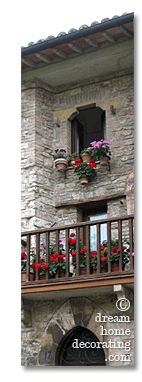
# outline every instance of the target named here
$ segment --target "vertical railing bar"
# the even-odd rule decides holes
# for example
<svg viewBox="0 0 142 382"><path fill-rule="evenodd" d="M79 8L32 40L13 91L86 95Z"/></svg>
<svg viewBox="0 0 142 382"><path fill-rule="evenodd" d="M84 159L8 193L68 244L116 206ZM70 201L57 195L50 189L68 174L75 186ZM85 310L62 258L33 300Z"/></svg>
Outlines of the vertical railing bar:
<svg viewBox="0 0 142 382"><path fill-rule="evenodd" d="M59 231L57 228L56 233L56 252L59 253Z"/></svg>
<svg viewBox="0 0 142 382"><path fill-rule="evenodd" d="M133 221L131 217L129 220L129 234L130 250L130 270L133 270L133 259L132 255L133 249Z"/></svg>
<svg viewBox="0 0 142 382"><path fill-rule="evenodd" d="M27 283L30 279L30 249L31 235L29 235L31 234L27 235L27 258L26 273L26 281Z"/></svg>
<svg viewBox="0 0 142 382"><path fill-rule="evenodd" d="M69 230L67 227L66 232L66 277L69 277L69 266L70 262L69 255L69 245L68 241L69 235Z"/></svg>
<svg viewBox="0 0 142 382"><path fill-rule="evenodd" d="M79 255L80 249L80 243L79 238L80 228L78 227L76 227L76 273L77 277L79 275L80 261Z"/></svg>
<svg viewBox="0 0 142 382"><path fill-rule="evenodd" d="M50 233L48 230L46 233L46 262L48 266L49 264L49 249L50 237ZM48 267L45 273L46 273L46 279L50 278L49 277L49 270Z"/></svg>
<svg viewBox="0 0 142 382"><path fill-rule="evenodd" d="M40 256L40 233L36 233L36 263L39 264ZM36 280L39 280L39 269L36 269Z"/></svg>
<svg viewBox="0 0 142 382"><path fill-rule="evenodd" d="M101 255L100 240L100 223L98 223L96 224L97 232L97 273L100 273L100 261L101 261L100 259Z"/></svg>
<svg viewBox="0 0 142 382"><path fill-rule="evenodd" d="M59 253L59 232L60 232L58 228L56 231L56 252ZM56 278L60 277L59 276L59 268L56 273ZM60 258L58 258L58 263L60 260Z"/></svg>
<svg viewBox="0 0 142 382"><path fill-rule="evenodd" d="M108 249L108 272L111 272L111 261L109 261L110 256L111 252L111 222L107 222L107 235Z"/></svg>
<svg viewBox="0 0 142 382"><path fill-rule="evenodd" d="M86 274L90 274L90 226L87 225L86 228Z"/></svg>
<svg viewBox="0 0 142 382"><path fill-rule="evenodd" d="M122 220L119 219L118 222L118 244L120 251L121 249L119 260L119 271L122 271L123 269L123 257L122 242Z"/></svg>

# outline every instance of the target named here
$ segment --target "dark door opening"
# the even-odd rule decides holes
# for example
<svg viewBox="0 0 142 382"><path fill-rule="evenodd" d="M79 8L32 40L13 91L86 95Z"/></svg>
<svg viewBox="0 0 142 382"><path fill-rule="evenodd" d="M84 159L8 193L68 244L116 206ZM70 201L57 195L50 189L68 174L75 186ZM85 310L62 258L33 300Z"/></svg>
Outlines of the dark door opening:
<svg viewBox="0 0 142 382"><path fill-rule="evenodd" d="M105 366L105 354L103 349L98 338L89 330L85 328L81 327L76 327L75 329L71 330L68 334L64 336L58 347L56 355L56 365L61 366ZM85 344L85 346L81 345L80 346L81 342Z"/></svg>

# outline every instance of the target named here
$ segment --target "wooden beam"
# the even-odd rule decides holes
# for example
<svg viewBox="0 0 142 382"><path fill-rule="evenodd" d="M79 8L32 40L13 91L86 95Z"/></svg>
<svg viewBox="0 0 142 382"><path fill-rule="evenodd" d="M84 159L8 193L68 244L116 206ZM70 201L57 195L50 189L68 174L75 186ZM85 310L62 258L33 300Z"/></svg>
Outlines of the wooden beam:
<svg viewBox="0 0 142 382"><path fill-rule="evenodd" d="M106 39L110 42L114 43L117 41L115 39L106 32L102 32L100 33L104 36L102 37L106 37L104 38Z"/></svg>
<svg viewBox="0 0 142 382"><path fill-rule="evenodd" d="M54 278L52 284L51 280L49 280L39 281L38 283L32 282L29 285L29 282L26 286L24 282L22 286L21 287L21 294L30 293L35 293L46 292L63 290L78 289L94 287L100 286L105 286L121 284L134 283L134 276L132 273L128 274L125 273L124 275L108 276L103 277L103 276L95 277L91 278L90 276L88 279L87 275L81 277L79 276L80 280L75 278L77 277L76 276L69 278L68 279L64 278L64 281L59 281L62 279L56 279L56 283Z"/></svg>
<svg viewBox="0 0 142 382"><path fill-rule="evenodd" d="M29 59L22 58L21 61L28 66L33 67L31 68L36 68L36 64L28 60Z"/></svg>
<svg viewBox="0 0 142 382"><path fill-rule="evenodd" d="M40 53L37 53L35 54L37 58L38 58L42 61L47 62L45 63L50 63L53 61L51 59Z"/></svg>
<svg viewBox="0 0 142 382"><path fill-rule="evenodd" d="M98 43L93 41L88 37L84 38L84 40L90 45L96 48L100 47L99 46L99 44Z"/></svg>
<svg viewBox="0 0 142 382"><path fill-rule="evenodd" d="M133 32L129 31L125 26L121 26L119 27L120 29L123 33L124 34L129 37L133 37Z"/></svg>
<svg viewBox="0 0 142 382"><path fill-rule="evenodd" d="M82 49L78 47L71 43L68 43L68 46L74 51L78 53L82 53Z"/></svg>
<svg viewBox="0 0 142 382"><path fill-rule="evenodd" d="M52 48L51 50L57 55L62 58L66 58L68 56L66 54L56 48Z"/></svg>

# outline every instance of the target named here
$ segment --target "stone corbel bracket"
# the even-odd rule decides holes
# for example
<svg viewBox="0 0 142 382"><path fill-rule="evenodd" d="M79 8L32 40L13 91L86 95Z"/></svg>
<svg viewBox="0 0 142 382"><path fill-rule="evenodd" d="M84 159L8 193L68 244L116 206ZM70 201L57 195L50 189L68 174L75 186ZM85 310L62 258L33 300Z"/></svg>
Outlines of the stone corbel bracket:
<svg viewBox="0 0 142 382"><path fill-rule="evenodd" d="M118 300L122 298L125 298L129 300L129 301L133 301L134 295L133 296L133 291L129 289L125 286L121 284L117 284L119 285L113 285L113 292L116 293L117 297Z"/></svg>

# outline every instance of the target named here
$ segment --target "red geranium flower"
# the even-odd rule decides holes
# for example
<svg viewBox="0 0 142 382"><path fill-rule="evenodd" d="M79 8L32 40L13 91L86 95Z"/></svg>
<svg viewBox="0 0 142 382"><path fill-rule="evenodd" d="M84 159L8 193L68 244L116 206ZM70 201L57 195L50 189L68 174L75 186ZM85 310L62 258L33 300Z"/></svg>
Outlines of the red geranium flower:
<svg viewBox="0 0 142 382"><path fill-rule="evenodd" d="M41 264L36 264L35 262L35 268L38 269L40 265Z"/></svg>
<svg viewBox="0 0 142 382"><path fill-rule="evenodd" d="M72 243L72 240L69 236L68 241L68 243Z"/></svg>
<svg viewBox="0 0 142 382"><path fill-rule="evenodd" d="M91 254L93 256L97 254L97 251L92 251Z"/></svg>
<svg viewBox="0 0 142 382"><path fill-rule="evenodd" d="M79 240L82 241L81 237Z"/></svg>
<svg viewBox="0 0 142 382"><path fill-rule="evenodd" d="M101 261L105 261L106 259L106 257L102 257L101 260Z"/></svg>
<svg viewBox="0 0 142 382"><path fill-rule="evenodd" d="M86 253L86 247L83 247L81 251L79 252L82 253Z"/></svg>
<svg viewBox="0 0 142 382"><path fill-rule="evenodd" d="M43 269L47 269L48 265L47 264L43 264L42 268L43 266Z"/></svg>
<svg viewBox="0 0 142 382"><path fill-rule="evenodd" d="M71 243L74 244L76 243L76 239L70 239L72 240Z"/></svg>
<svg viewBox="0 0 142 382"><path fill-rule="evenodd" d="M70 236L70 237L74 237L75 235L75 233L71 233Z"/></svg>
<svg viewBox="0 0 142 382"><path fill-rule="evenodd" d="M116 249L117 252L121 252L121 250L120 249Z"/></svg>
<svg viewBox="0 0 142 382"><path fill-rule="evenodd" d="M72 251L72 256L76 255L76 251Z"/></svg>
<svg viewBox="0 0 142 382"><path fill-rule="evenodd" d="M51 256L53 256L53 258L55 258L59 256L59 253L55 253Z"/></svg>
<svg viewBox="0 0 142 382"><path fill-rule="evenodd" d="M101 246L101 250L104 250L104 246Z"/></svg>
<svg viewBox="0 0 142 382"><path fill-rule="evenodd" d="M113 249L111 252L112 256L114 253Z"/></svg>
<svg viewBox="0 0 142 382"><path fill-rule="evenodd" d="M21 258L24 259L26 255L25 252L22 252L21 254Z"/></svg>
<svg viewBox="0 0 142 382"><path fill-rule="evenodd" d="M75 161L75 163L77 163L81 162L81 159L79 158L78 157Z"/></svg>
<svg viewBox="0 0 142 382"><path fill-rule="evenodd" d="M45 261L42 257L40 260L40 264L41 263Z"/></svg>
<svg viewBox="0 0 142 382"><path fill-rule="evenodd" d="M126 249L126 246L123 246L122 248L123 250Z"/></svg>
<svg viewBox="0 0 142 382"><path fill-rule="evenodd" d="M111 249L114 251L119 247L117 246L115 246Z"/></svg>
<svg viewBox="0 0 142 382"><path fill-rule="evenodd" d="M54 262L58 262L58 259L57 258L53 258L53 260Z"/></svg>
<svg viewBox="0 0 142 382"><path fill-rule="evenodd" d="M62 254L57 257L62 258L66 257L66 254Z"/></svg>

